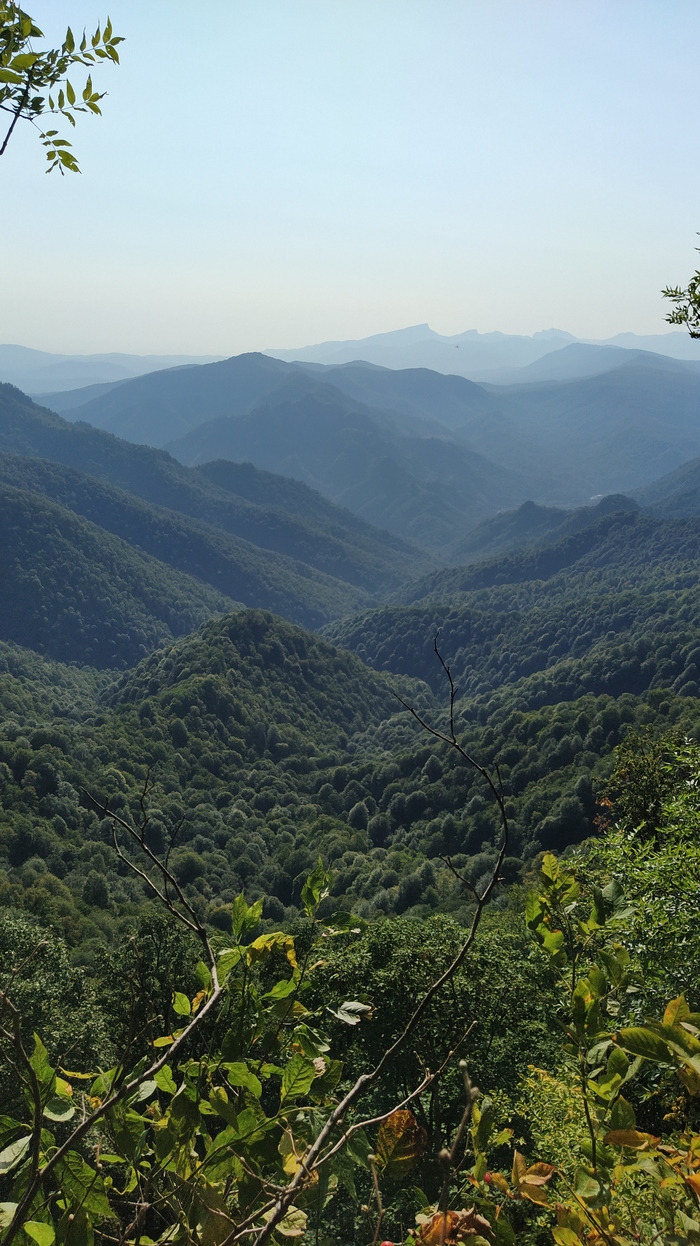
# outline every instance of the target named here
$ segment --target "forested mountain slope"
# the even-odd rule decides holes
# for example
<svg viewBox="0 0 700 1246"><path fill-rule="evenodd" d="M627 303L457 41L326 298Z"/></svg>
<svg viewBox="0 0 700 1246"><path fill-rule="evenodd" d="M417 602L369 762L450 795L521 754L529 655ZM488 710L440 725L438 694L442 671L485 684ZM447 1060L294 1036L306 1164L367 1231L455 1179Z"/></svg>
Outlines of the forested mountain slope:
<svg viewBox="0 0 700 1246"><path fill-rule="evenodd" d="M672 361L642 355L604 374L571 381L491 388L496 414L474 418L462 425L461 434L470 446L506 467L548 476L559 481L559 493L531 493L536 501L566 501L584 505L592 495L627 492L655 479L662 472L671 470L700 452L700 372Z"/></svg>
<svg viewBox="0 0 700 1246"><path fill-rule="evenodd" d="M341 579L322 574L309 566L260 549L225 532L162 507L156 507L84 473L47 460L0 454L0 481L46 496L177 570L188 574L234 600L250 606L260 605L312 628L342 613L348 613L369 602L369 595ZM339 573L348 568L340 562L338 549L329 541L328 561ZM319 545L323 546L323 535L319 533Z"/></svg>
<svg viewBox="0 0 700 1246"><path fill-rule="evenodd" d="M484 389L461 376L448 376L422 368L408 368L397 371L359 362L337 366L285 363L258 353L248 353L205 366L156 372L82 396L80 391L55 396L58 404L54 408L125 438L160 447L211 420L246 414L287 381L303 382L305 378L331 384L347 396L366 405L455 427L472 415L488 410L493 402Z"/></svg>
<svg viewBox="0 0 700 1246"><path fill-rule="evenodd" d="M658 515L669 518L690 516L700 514L700 458L695 458L635 492L635 497L641 505Z"/></svg>
<svg viewBox="0 0 700 1246"><path fill-rule="evenodd" d="M245 413L290 373L296 371L293 366L260 354L252 353L201 366L182 367L153 372L127 381L72 409L72 416L129 440L158 447L186 433L204 420Z"/></svg>
<svg viewBox="0 0 700 1246"><path fill-rule="evenodd" d="M619 695L667 686L687 696L697 696L700 655L700 520L662 521L633 511L602 518L593 526L554 545L511 555L473 568L446 570L415 586L400 603L333 626L328 632L335 643L352 648L372 667L420 678L439 688L441 676L432 651L432 641L438 627L462 697L474 698L483 706L499 688L510 704L539 705L572 699L587 693Z"/></svg>
<svg viewBox="0 0 700 1246"><path fill-rule="evenodd" d="M232 600L189 576L174 570L86 520L40 496L2 483L0 489L0 637L64 661L83 662L96 667L123 667L132 664L158 644L191 631L212 614L232 609Z"/></svg>
<svg viewBox="0 0 700 1246"><path fill-rule="evenodd" d="M329 385L296 380L285 385L248 415L216 420L203 425L168 447L177 458L192 464L211 459L249 460L259 467L299 479L372 522L436 550L483 517L526 498L529 484L517 471L498 469L486 458L444 436L421 437L403 431L384 413L364 406Z"/></svg>
<svg viewBox="0 0 700 1246"><path fill-rule="evenodd" d="M638 502L623 495L610 495L591 506L567 510L560 508L539 506L532 502L525 503L516 510L502 512L478 525L465 537L461 538L448 549L448 562L461 566L520 547L550 542L588 527L603 515L620 511L638 509Z"/></svg>
<svg viewBox="0 0 700 1246"><path fill-rule="evenodd" d="M130 381L72 410L72 415L131 439L169 448L181 461L192 464L215 458L249 459L258 466L302 479L362 515L397 532L407 531L434 549L496 510L530 499L547 504L587 504L592 496L640 488L664 470L671 470L700 451L700 369L694 364L651 353L573 344L562 351L562 378L490 387L417 367L395 371L359 361L338 366L291 363L252 353L205 366L165 371ZM287 427L287 439L276 454L268 443L273 410ZM324 440L333 461L322 462L315 419L320 406L328 411ZM584 355L589 375L569 377L568 351ZM342 464L347 491L338 485L334 462ZM422 525L418 516L422 506L433 514ZM357 437L366 440L370 454L363 456ZM370 473L379 460L386 460L381 472ZM477 477L483 476L487 506Z"/></svg>
<svg viewBox="0 0 700 1246"><path fill-rule="evenodd" d="M289 494L289 483L268 477L258 488L259 501L252 501L221 488L199 472L185 468L163 451L137 446L85 425L71 423L36 405L11 386L0 386L0 450L17 455L38 456L75 468L160 507L165 507L228 532L252 544L302 562L373 592L386 592L426 565L425 557L401 539L378 530L319 498L318 517L301 516L288 509L282 499ZM289 563L289 573L295 575L299 568Z"/></svg>
<svg viewBox="0 0 700 1246"><path fill-rule="evenodd" d="M8 646L0 649L0 698L4 707L0 735L0 902L24 908L64 932L86 961L141 911L143 890L113 854L111 833L79 790L83 787L118 811L136 813L148 766L152 774L150 843L163 851L178 826L171 862L188 896L208 922L228 930L231 901L243 886L250 899L265 895L265 915L274 921L295 919L302 881L321 853L334 870L332 906L352 907L369 917L390 913L425 917L438 908L465 920L468 897L438 855L452 852L458 868L476 884L494 864L499 821L482 781L453 754L424 735L391 695L393 684L433 722L440 722L442 694L434 701L424 686L377 676L352 655L273 616L250 610L215 619L199 632L153 653L109 691L95 684L92 705L88 673L82 673L82 722L67 716L61 703L51 718L43 692L47 663ZM609 768L611 751L634 724L674 722L693 734L700 728L697 696L673 693L661 674L654 689L640 696L566 692L543 701L536 678L460 705L460 732L467 746L488 765L498 757L512 823L512 845L503 876L513 881L541 847L561 848L592 833L597 793ZM78 676L54 666L51 677L64 686ZM14 671L24 672L21 700ZM445 654L451 658L452 637L445 633Z"/></svg>

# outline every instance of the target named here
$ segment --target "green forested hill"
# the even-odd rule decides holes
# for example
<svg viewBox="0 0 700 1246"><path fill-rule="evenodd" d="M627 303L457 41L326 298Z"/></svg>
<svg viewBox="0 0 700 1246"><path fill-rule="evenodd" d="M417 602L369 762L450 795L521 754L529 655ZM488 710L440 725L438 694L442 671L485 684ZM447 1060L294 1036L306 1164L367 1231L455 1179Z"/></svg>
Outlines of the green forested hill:
<svg viewBox="0 0 700 1246"><path fill-rule="evenodd" d="M184 572L232 599L247 605L274 609L277 613L312 627L354 610L368 601L370 595L340 579L334 579L300 563L255 547L214 527L162 507L154 506L88 475L47 460L0 454L0 480L49 498L180 572Z"/></svg>
<svg viewBox="0 0 700 1246"><path fill-rule="evenodd" d="M422 679L435 686L440 677L432 651L432 637L441 626L444 646L464 696L486 695L503 685L518 697L517 681L528 675L532 688L538 681L550 691L541 695L544 700L559 700L585 692L636 693L663 683L697 692L694 650L700 618L700 520L662 521L632 510L605 517L587 529L550 546L542 546L471 567L442 570L406 591L404 604L391 605L333 626L329 633L336 643L355 649L372 667ZM552 690L561 676L568 690L556 696Z"/></svg>
<svg viewBox="0 0 700 1246"><path fill-rule="evenodd" d="M634 493L640 504L659 516L670 518L691 516L700 514L700 459L695 458Z"/></svg>
<svg viewBox="0 0 700 1246"><path fill-rule="evenodd" d="M97 667L121 667L130 665L161 642L190 631L214 613L232 608L233 601L184 573L177 572L84 519L32 492L0 483L0 636L63 661L81 662Z"/></svg>
<svg viewBox="0 0 700 1246"><path fill-rule="evenodd" d="M243 886L250 897L266 896L266 917L294 919L301 883L321 852L334 871L332 905L350 906L369 917L397 913L422 917L437 909L466 918L465 893L438 855L451 852L463 873L476 883L494 865L498 820L482 781L454 755L424 735L392 696L393 677L374 675L357 658L296 627L263 612L245 611L214 620L197 633L156 651L107 689L87 672L77 675L6 646L7 674L0 673L3 726L0 735L0 869L0 902L24 908L58 927L88 960L93 941L112 940L144 903L141 888L114 856L109 825L102 824L79 789L85 787L118 811L135 815L149 766L154 786L149 799L152 845L163 850L177 827L172 860L187 894L210 923L226 927L228 904ZM535 677L459 704L460 731L468 746L488 765L498 757L512 821L512 845L503 876L514 881L541 847L562 848L591 834L612 750L631 726L675 722L694 735L700 728L697 696L671 691L669 677L641 695L594 694L553 686L545 697ZM66 713L66 694L49 715L42 694L48 671L58 687L76 687L82 706L82 722ZM401 681L398 686L433 721L440 722L444 696L432 697L425 685ZM28 689L19 697L17 672Z"/></svg>
<svg viewBox="0 0 700 1246"><path fill-rule="evenodd" d="M446 552L450 563L461 566L486 559L519 547L554 542L590 526L605 514L638 509L638 503L622 495L612 495L602 499L595 505L568 510L557 507L540 506L530 501L513 511L504 511L478 525L464 537L458 539Z"/></svg>
<svg viewBox="0 0 700 1246"><path fill-rule="evenodd" d="M328 502L322 503L318 520L289 509L286 503L295 504L294 493L283 480L278 491L273 477L260 484L255 502L218 486L201 473L182 466L165 452L127 442L84 424L71 423L36 405L11 386L0 385L0 450L10 454L44 458L78 470L132 494L153 505L163 507L211 525L254 545L310 566L372 592L384 593L426 567L426 557L406 542L361 522ZM293 574L297 569L289 563L288 569Z"/></svg>
<svg viewBox="0 0 700 1246"><path fill-rule="evenodd" d="M625 577L631 583L653 565L662 575L664 567L691 571L700 550L700 522L694 518L665 521L636 509L630 508L607 513L585 528L548 543L544 542L472 565L441 569L406 587L392 598L394 602L407 604L429 598L446 599L456 594L499 585L544 581L561 574L571 582L591 572L600 577Z"/></svg>
<svg viewBox="0 0 700 1246"><path fill-rule="evenodd" d="M323 377L323 382L309 377L293 377L246 415L220 418L202 424L167 446L182 463L194 464L210 459L250 460L258 467L302 480L341 506L347 506L363 518L439 553L458 534L503 506L511 507L532 495L533 475L524 476L516 469L497 468L485 454L452 439L446 427L429 436L416 435L412 426L404 427L398 416L368 406L343 394Z"/></svg>

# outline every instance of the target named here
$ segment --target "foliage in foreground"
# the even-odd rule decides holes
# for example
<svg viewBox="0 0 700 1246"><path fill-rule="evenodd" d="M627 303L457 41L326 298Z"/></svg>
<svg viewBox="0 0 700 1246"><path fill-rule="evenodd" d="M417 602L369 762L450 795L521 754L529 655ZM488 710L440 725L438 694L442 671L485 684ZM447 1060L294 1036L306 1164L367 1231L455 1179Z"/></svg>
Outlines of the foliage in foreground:
<svg viewBox="0 0 700 1246"><path fill-rule="evenodd" d="M507 963L490 983L478 945L466 944L473 964L472 996L454 994L448 971L442 997L432 994L440 948L427 949L427 1041L399 1015L391 1029L379 949L393 923L362 933L362 921L323 919L329 880L320 864L302 891L305 922L296 932L258 933L262 903L249 908L241 896L233 907L232 933L210 942L181 894L178 909L204 938L205 959L194 967L195 986L172 991L168 1032L148 1021L148 1041L134 1026L116 1066L100 1069L51 1064L40 1037L24 1050L17 1041L11 989L4 994L3 1041L15 1054L30 1113L3 1119L4 1241L77 1243L114 1239L144 1243L177 1241L212 1246L239 1240L376 1241L383 1230L408 1243L438 1246L471 1240L474 1246L546 1241L550 1230L557 1246L628 1246L660 1240L694 1245L699 1237L700 1151L695 1096L700 1090L700 1015L682 990L659 1012L653 1011L668 962L673 981L695 991L700 944L695 935L700 885L686 887L689 923L681 956L653 884L667 875L671 850L681 851L686 867L695 860L700 764L697 750L668 738L646 749L640 741L621 752L615 781L620 819L594 849L568 862L546 853L524 909L531 945L516 992L532 992L539 1002L538 1022L549 1037L538 1054L548 1067L527 1067L528 1052L512 1047L519 1084L473 1086L473 1056L484 1074L500 1067L474 1051L458 1072L455 1062L470 1049L438 1022L449 1002L466 1030L485 1023L477 983L506 1002ZM451 1079L451 1111L435 1122L435 1086ZM432 1064L406 1062L405 1036ZM178 887L151 855L150 876ZM343 1000L338 988L363 984L367 988ZM503 1041L511 1039L512 1019L503 1008ZM636 848L640 873L631 871L628 845ZM394 970L407 978L410 964L399 957ZM369 1090L362 1117L357 1100ZM29 969L19 965L18 986Z"/></svg>
<svg viewBox="0 0 700 1246"><path fill-rule="evenodd" d="M42 118L47 114L60 115L75 127L77 113L101 115L100 102L104 94L95 91L92 81L92 70L101 60L119 64L118 46L124 39L115 35L109 18L103 29L99 25L90 40L84 33L78 45L69 26L63 44L58 48L37 51L34 40L43 39L43 33L31 17L12 0L0 0L0 109L11 117L8 128L0 143L0 157L4 154L18 122L27 121L37 128L48 162L47 173L57 168L61 171L79 172L79 166L69 141L60 137L56 129L42 129ZM78 65L89 70L83 91L78 95L67 75Z"/></svg>

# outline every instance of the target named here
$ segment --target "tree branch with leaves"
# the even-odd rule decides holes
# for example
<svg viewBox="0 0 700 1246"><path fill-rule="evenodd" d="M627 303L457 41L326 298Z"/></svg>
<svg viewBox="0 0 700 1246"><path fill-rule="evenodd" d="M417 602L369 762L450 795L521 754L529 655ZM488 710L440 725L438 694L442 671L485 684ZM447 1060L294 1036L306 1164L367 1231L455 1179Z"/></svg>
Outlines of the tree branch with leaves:
<svg viewBox="0 0 700 1246"><path fill-rule="evenodd" d="M6 131L0 139L0 156L4 155L19 122L27 122L36 129L46 151L47 171L81 172L70 142L59 134L58 130L44 127L45 116L61 116L75 129L77 114L101 115L100 102L106 93L95 91L91 70L103 61L119 64L118 46L124 39L114 34L109 18L103 28L99 25L90 39L84 32L78 44L69 26L61 47L44 50L37 49L35 41L43 39L43 33L31 16L11 0L0 0L0 111L9 117ZM74 88L69 75L77 67L88 68L88 75L82 90Z"/></svg>

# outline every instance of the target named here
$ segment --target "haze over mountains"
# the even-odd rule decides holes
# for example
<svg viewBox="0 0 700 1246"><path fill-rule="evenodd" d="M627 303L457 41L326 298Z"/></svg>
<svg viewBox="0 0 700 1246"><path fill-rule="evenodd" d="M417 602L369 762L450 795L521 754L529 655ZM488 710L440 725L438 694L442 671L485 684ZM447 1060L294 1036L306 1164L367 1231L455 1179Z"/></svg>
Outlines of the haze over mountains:
<svg viewBox="0 0 700 1246"><path fill-rule="evenodd" d="M85 391L68 391L46 402L72 421L89 424L133 442L166 449L183 464L195 466L216 460L248 461L260 470L298 480L372 524L409 540L442 562L457 559L470 530L499 511L515 509L527 501L557 507L585 506L592 497L640 490L700 454L700 364L648 351L570 342L522 368L513 384L497 386L423 368L391 369L362 361L335 365L281 361L262 354L243 355L205 365L157 371L110 386L84 402Z"/></svg>
<svg viewBox="0 0 700 1246"><path fill-rule="evenodd" d="M210 362L220 356L160 355L132 355L121 353L113 353L86 355L60 355L11 344L0 345L0 382L12 383L26 392L41 393L115 382L155 370L189 364Z"/></svg>
<svg viewBox="0 0 700 1246"><path fill-rule="evenodd" d="M396 368L423 367L480 380L508 383L508 371L526 366L558 349L576 343L653 351L681 359L700 360L700 346L684 333L679 331L645 336L625 332L604 340L578 339L568 332L556 329L543 330L530 336L505 334L499 332L483 333L473 330L451 336L440 335L425 324L350 341L333 341L296 349L268 349L265 353L289 362L294 361L339 364L361 359L381 366Z"/></svg>
<svg viewBox="0 0 700 1246"><path fill-rule="evenodd" d="M11 779L12 799L38 829L30 844L21 820L7 840L13 896L23 896L25 860L47 859L73 890L61 903L83 905L86 870L61 841L65 819L80 819L70 802L43 804L41 776L66 763L74 790L86 777L111 792L107 763L117 748L119 782L135 792L145 757L157 767L164 809L175 792L194 873L189 883L212 919L242 887L293 917L302 874L322 851L338 863L333 899L364 905L367 914L458 910L463 901L438 859L443 852L459 854L475 882L492 856L497 825L480 792L421 740L396 709L394 682L439 716L441 686L432 646L437 628L459 684L458 712L471 748L487 760L497 757L514 806L512 880L541 849L575 843L595 831L596 789L628 724L670 723L700 733L700 369L695 361L623 346L549 340L547 350L500 386L424 367L392 368L365 361L328 364L250 354L61 392L42 405L10 385L0 385L0 701L9 734L0 744L13 776L26 774L15 758L36 753L34 785ZM103 728L117 744L94 744ZM120 885L102 862L115 898Z"/></svg>
<svg viewBox="0 0 700 1246"><path fill-rule="evenodd" d="M359 360L395 369L422 368L505 385L519 379L517 371L572 344L651 351L680 359L700 362L700 346L681 331L646 336L626 333L595 342L556 329L544 330L530 336L499 333L480 333L474 330L451 336L440 335L424 324L360 339L325 343L296 349L268 349L264 353L280 360L335 365ZM0 382L10 383L34 396L54 396L69 390L112 384L156 370L206 363L224 358L220 355L133 355L117 352L86 355L49 353L18 345L0 345ZM544 378L544 373L532 374L532 379ZM83 402L100 391L84 395ZM574 371L568 375L585 375Z"/></svg>

